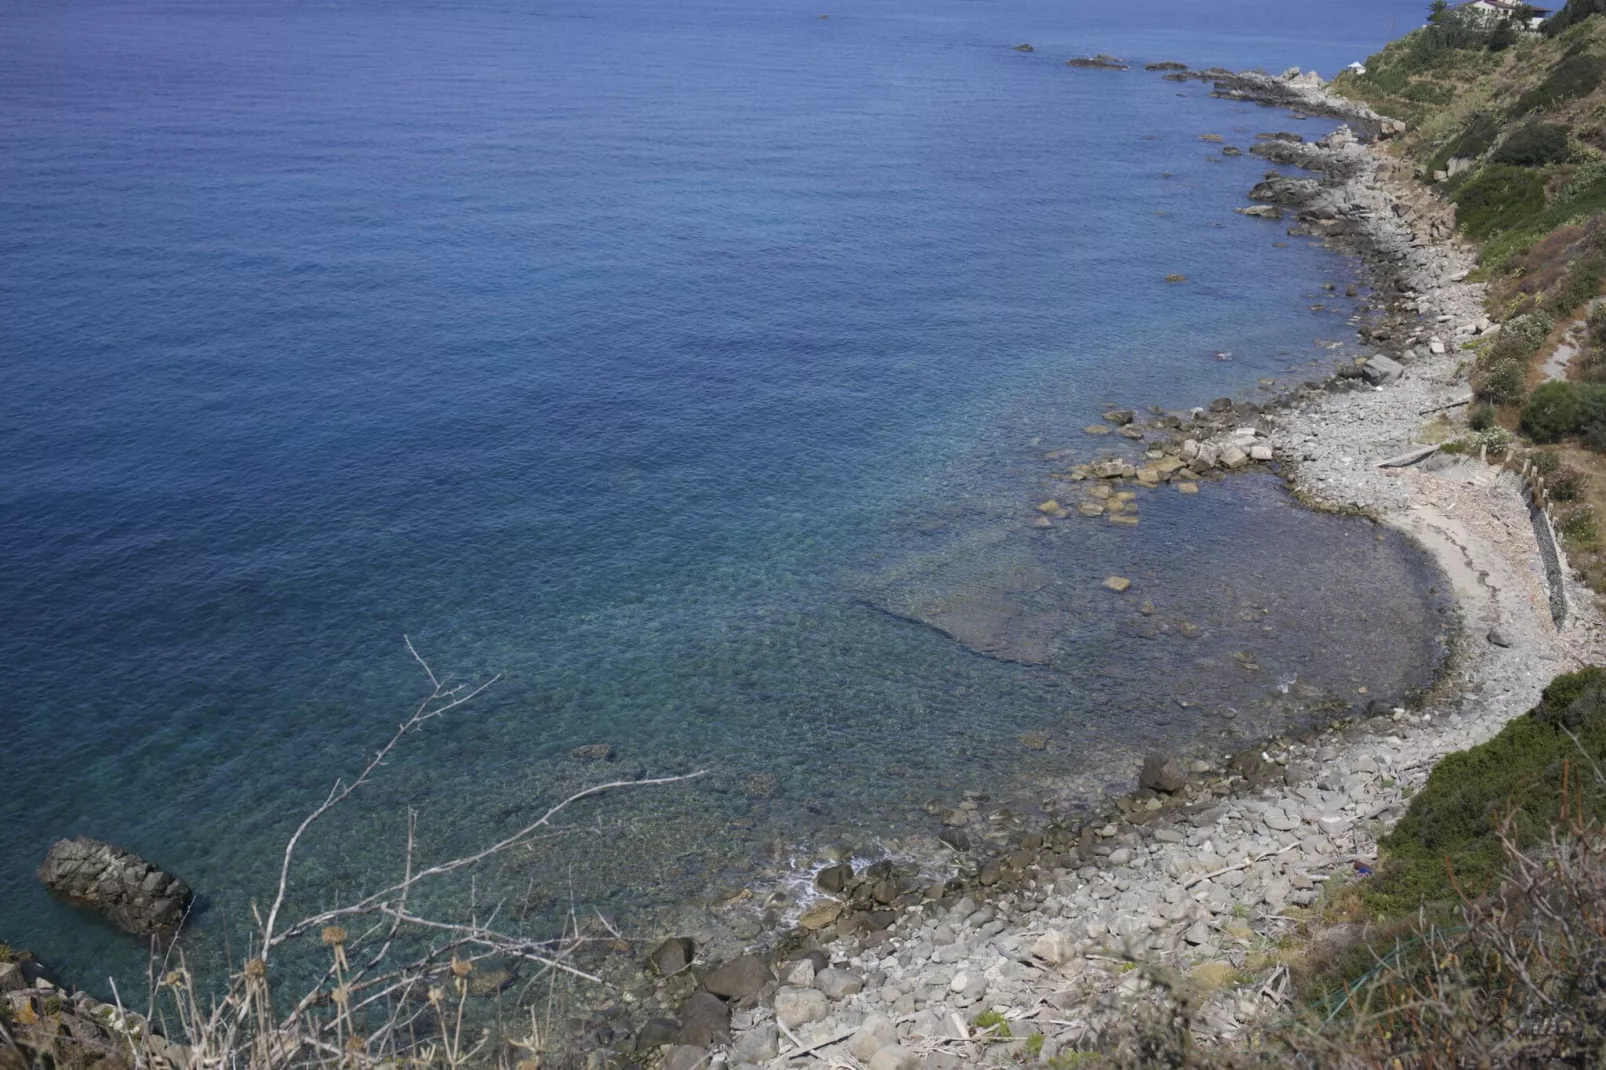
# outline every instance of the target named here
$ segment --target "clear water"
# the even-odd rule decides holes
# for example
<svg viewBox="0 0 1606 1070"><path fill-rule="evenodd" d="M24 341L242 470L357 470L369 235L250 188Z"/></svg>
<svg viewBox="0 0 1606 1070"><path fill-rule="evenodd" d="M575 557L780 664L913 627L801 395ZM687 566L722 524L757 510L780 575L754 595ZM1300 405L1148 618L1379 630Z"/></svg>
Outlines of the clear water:
<svg viewBox="0 0 1606 1070"><path fill-rule="evenodd" d="M512 867L535 911L569 891L555 875L574 862L578 894L631 924L742 881L793 845L934 832L919 803L979 786L1017 807L1127 782L1136 753L1248 738L1328 702L1409 689L1432 670L1441 607L1424 557L1364 524L1298 511L1269 476L1145 498L1138 528L1069 522L1048 535L1024 527L1062 445L1085 461L1110 443L1081 435L1105 402L1188 406L1306 371L1346 329L1346 262L1230 212L1264 165L1220 157L1204 131L1240 142L1295 121L1144 74L1070 70L1065 58L1104 49L1135 59L1335 69L1419 19L1415 1L1050 3L869 0L840 11L786 2L237 2L10 3L0 94L0 647L9 683L0 746L0 932L81 978L141 969L133 942L47 897L31 876L51 839L80 831L122 843L177 870L209 897L197 939L238 931L295 819L387 733L421 693L404 632L445 672L503 678L477 706L433 727L310 846L302 902L342 895L396 866L404 806L418 805L429 852L483 840L600 771L564 757L577 744L613 743L617 770L713 770L707 781L588 811L624 824ZM986 656L877 605L939 604L1004 595L1050 637L1032 664ZM1110 572L1138 581L1125 599L1097 587ZM1200 638L1154 632L1185 620Z"/></svg>

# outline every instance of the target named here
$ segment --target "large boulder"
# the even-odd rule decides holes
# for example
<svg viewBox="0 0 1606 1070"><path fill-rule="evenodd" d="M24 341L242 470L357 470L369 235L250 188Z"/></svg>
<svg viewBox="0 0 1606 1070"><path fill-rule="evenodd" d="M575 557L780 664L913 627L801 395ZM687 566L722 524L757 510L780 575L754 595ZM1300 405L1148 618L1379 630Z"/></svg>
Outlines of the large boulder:
<svg viewBox="0 0 1606 1070"><path fill-rule="evenodd" d="M742 1000L756 993L774 977L768 964L760 956L749 954L740 956L711 971L704 979L704 987L715 995L731 1001Z"/></svg>
<svg viewBox="0 0 1606 1070"><path fill-rule="evenodd" d="M123 848L81 836L58 841L51 847L37 876L51 891L81 906L99 911L124 930L137 935L171 939L178 931L193 893L181 880Z"/></svg>

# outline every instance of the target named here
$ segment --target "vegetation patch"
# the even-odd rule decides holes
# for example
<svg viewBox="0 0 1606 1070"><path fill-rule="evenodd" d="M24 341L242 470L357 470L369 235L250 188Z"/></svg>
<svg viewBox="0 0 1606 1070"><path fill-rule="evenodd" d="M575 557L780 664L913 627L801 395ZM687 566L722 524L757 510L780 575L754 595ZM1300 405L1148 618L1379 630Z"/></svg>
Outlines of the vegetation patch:
<svg viewBox="0 0 1606 1070"><path fill-rule="evenodd" d="M1493 162L1528 167L1534 167L1566 161L1570 154L1568 128L1561 123L1527 123L1510 134L1491 157Z"/></svg>
<svg viewBox="0 0 1606 1070"><path fill-rule="evenodd" d="M1365 895L1373 909L1388 915L1414 911L1423 903L1444 903L1484 894L1494 886L1505 869L1506 851L1499 834L1504 821L1520 846L1536 843L1561 818L1563 791L1584 817L1606 818L1606 792L1589 771L1591 762L1606 761L1606 669L1593 667L1555 678L1544 691L1540 703L1485 744L1446 757L1435 768L1393 831L1381 841L1384 862Z"/></svg>
<svg viewBox="0 0 1606 1070"><path fill-rule="evenodd" d="M1519 226L1545 207L1544 184L1542 177L1531 170L1511 165L1491 165L1459 188L1453 198L1458 208L1458 219L1463 230L1473 237L1485 237L1495 232Z"/></svg>
<svg viewBox="0 0 1606 1070"><path fill-rule="evenodd" d="M1606 76L1606 57L1587 53L1566 56L1552 68L1549 74L1543 81L1520 97L1515 109L1518 114L1547 109L1559 103L1583 97L1594 91Z"/></svg>

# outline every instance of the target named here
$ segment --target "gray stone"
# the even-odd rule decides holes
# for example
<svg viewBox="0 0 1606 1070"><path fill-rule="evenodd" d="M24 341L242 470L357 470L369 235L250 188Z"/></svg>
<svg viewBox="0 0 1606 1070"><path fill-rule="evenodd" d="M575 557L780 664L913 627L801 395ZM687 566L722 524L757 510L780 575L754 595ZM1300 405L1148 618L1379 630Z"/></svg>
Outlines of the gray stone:
<svg viewBox="0 0 1606 1070"><path fill-rule="evenodd" d="M654 949L647 959L647 968L653 972L665 977L672 976L681 972L688 968L694 959L695 945L691 938L677 937L665 940Z"/></svg>
<svg viewBox="0 0 1606 1070"><path fill-rule="evenodd" d="M165 940L176 935L192 893L184 882L120 847L81 836L53 844L38 875L47 888L77 905L97 910L126 931L141 936L153 935Z"/></svg>
<svg viewBox="0 0 1606 1070"><path fill-rule="evenodd" d="M738 1036L733 1046L735 1055L743 1061L762 1064L774 1059L778 1054L778 1029L773 1021L767 1021L758 1024Z"/></svg>
<svg viewBox="0 0 1606 1070"><path fill-rule="evenodd" d="M731 1000L740 1000L753 995L774 977L766 962L760 956L749 954L731 960L708 974L704 980L704 987L715 995Z"/></svg>
<svg viewBox="0 0 1606 1070"><path fill-rule="evenodd" d="M795 1029L803 1025L825 1019L829 1012L829 1004L826 996L818 990L788 986L778 989L773 1000L776 1019L789 1028Z"/></svg>
<svg viewBox="0 0 1606 1070"><path fill-rule="evenodd" d="M679 1015L682 1027L675 1041L682 1045L706 1047L729 1039L729 1024L730 1012L725 1003L716 996L706 991L697 991L681 1007Z"/></svg>
<svg viewBox="0 0 1606 1070"><path fill-rule="evenodd" d="M680 1023L670 1019L652 1018L647 1021L638 1032L635 1039L635 1051L640 1052L647 1052L673 1042L678 1035L681 1027Z"/></svg>
<svg viewBox="0 0 1606 1070"><path fill-rule="evenodd" d="M1491 628L1488 632L1486 638L1489 643L1502 648L1509 648L1512 644L1498 628Z"/></svg>
<svg viewBox="0 0 1606 1070"><path fill-rule="evenodd" d="M851 971L831 966L814 977L814 986L830 999L837 1000L862 991L864 986L863 977Z"/></svg>
<svg viewBox="0 0 1606 1070"><path fill-rule="evenodd" d="M869 1070L924 1070L923 1060L913 1052L896 1043L882 1048L868 1062Z"/></svg>
<svg viewBox="0 0 1606 1070"><path fill-rule="evenodd" d="M795 962L786 964L781 967L779 973L779 978L783 984L799 987L814 987L816 971L814 962L810 959L805 958Z"/></svg>
<svg viewBox="0 0 1606 1070"><path fill-rule="evenodd" d="M1150 754L1145 757L1139 775L1139 785L1143 788L1169 794L1182 790L1186 785L1186 777L1179 762L1174 758L1160 754Z"/></svg>
<svg viewBox="0 0 1606 1070"><path fill-rule="evenodd" d="M821 891L831 895L840 895L854 875L851 864L846 862L823 868L815 875L814 882L816 887Z"/></svg>
<svg viewBox="0 0 1606 1070"><path fill-rule="evenodd" d="M1033 957L1055 966L1069 962L1075 955L1075 943L1067 933L1056 930L1047 931L1033 944L1031 952Z"/></svg>
<svg viewBox="0 0 1606 1070"><path fill-rule="evenodd" d="M896 1044L898 1037L897 1030L891 1019L879 1013L869 1015L848 1042L848 1052L862 1062L867 1062L883 1048Z"/></svg>
<svg viewBox="0 0 1606 1070"><path fill-rule="evenodd" d="M706 1048L686 1045L674 1045L665 1049L663 1063L664 1070L696 1070L705 1065L708 1055Z"/></svg>
<svg viewBox="0 0 1606 1070"><path fill-rule="evenodd" d="M1299 827L1300 822L1298 817L1279 807L1268 807L1262 815L1262 819L1267 827L1275 831L1290 831Z"/></svg>
<svg viewBox="0 0 1606 1070"><path fill-rule="evenodd" d="M1391 358L1381 354L1374 354L1368 358L1366 363L1362 368L1362 375L1369 382L1375 385L1381 385L1396 380L1403 374L1404 366Z"/></svg>

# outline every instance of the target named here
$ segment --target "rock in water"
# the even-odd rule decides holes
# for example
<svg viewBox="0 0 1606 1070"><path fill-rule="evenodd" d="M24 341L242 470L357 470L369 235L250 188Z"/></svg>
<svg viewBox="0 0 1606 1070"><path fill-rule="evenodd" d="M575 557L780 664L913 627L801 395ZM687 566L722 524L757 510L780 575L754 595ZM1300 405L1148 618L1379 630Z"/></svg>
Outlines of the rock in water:
<svg viewBox="0 0 1606 1070"><path fill-rule="evenodd" d="M651 971L663 977L673 976L687 969L691 964L695 955L695 945L692 939L684 937L675 937L663 941L648 957L648 966Z"/></svg>
<svg viewBox="0 0 1606 1070"><path fill-rule="evenodd" d="M97 910L126 931L140 936L153 935L165 940L176 935L192 893L183 881L124 849L82 836L69 840L58 840L50 849L37 877L52 891L81 906Z"/></svg>
<svg viewBox="0 0 1606 1070"><path fill-rule="evenodd" d="M1173 758L1158 754L1151 754L1145 758L1139 774L1140 787L1169 794L1182 790L1186 783L1185 776L1179 763Z"/></svg>

